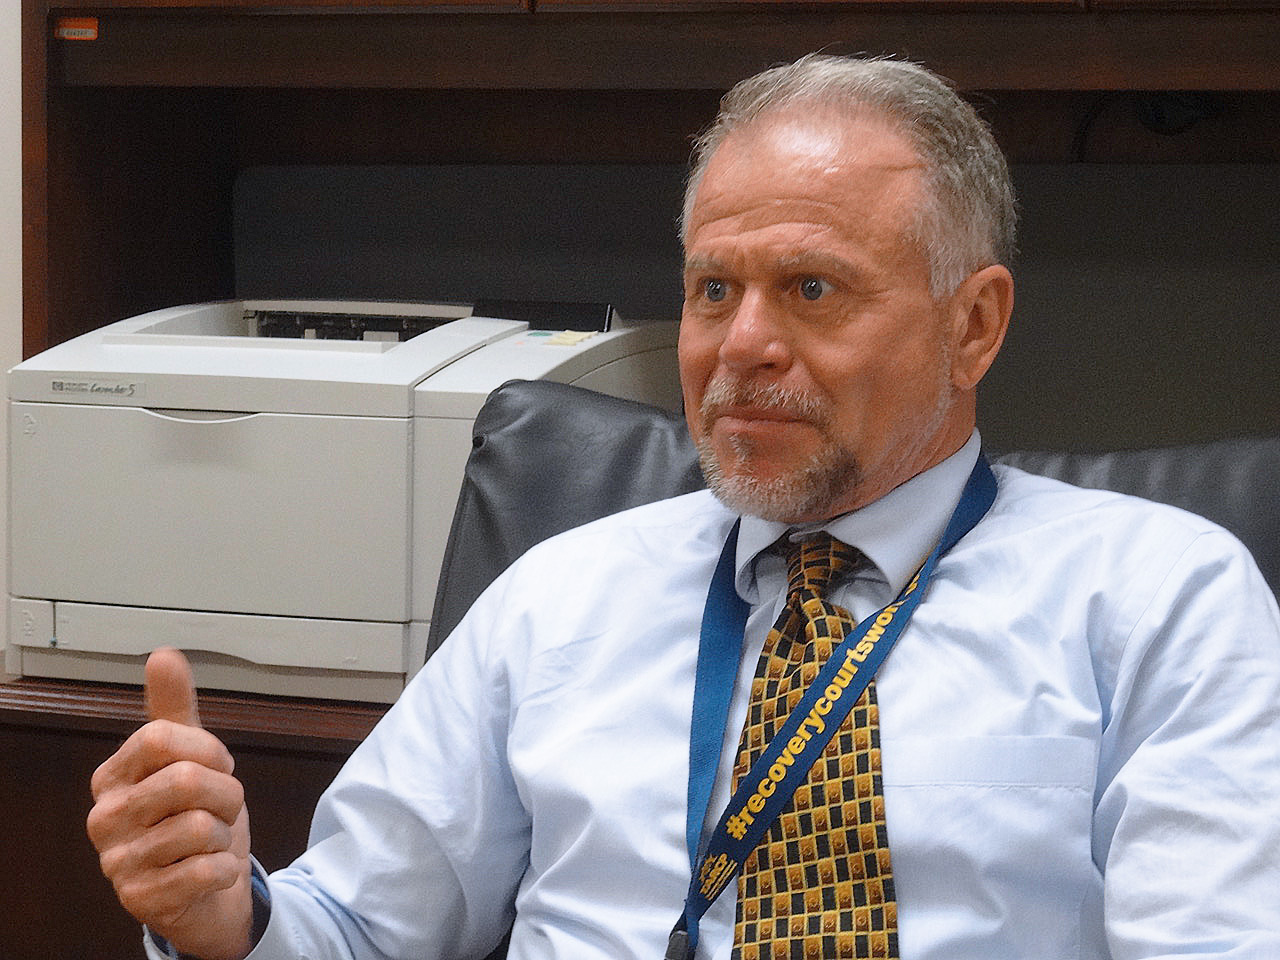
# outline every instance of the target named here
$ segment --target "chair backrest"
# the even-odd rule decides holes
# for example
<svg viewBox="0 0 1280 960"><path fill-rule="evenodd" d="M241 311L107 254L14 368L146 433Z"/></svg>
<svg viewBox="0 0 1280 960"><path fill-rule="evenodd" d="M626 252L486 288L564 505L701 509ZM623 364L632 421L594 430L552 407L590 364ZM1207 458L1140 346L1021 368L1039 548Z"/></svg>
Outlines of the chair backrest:
<svg viewBox="0 0 1280 960"><path fill-rule="evenodd" d="M472 453L467 464L442 569L428 641L429 656L488 583L532 545L556 533L623 509L703 487L695 450L682 418L660 409L549 381L510 381L492 393L475 420ZM1110 489L1176 505L1210 518L1236 534L1252 550L1274 592L1280 589L1280 436L1114 453L1009 452L996 460L1083 486Z"/></svg>
<svg viewBox="0 0 1280 960"><path fill-rule="evenodd" d="M428 639L427 656L435 650L485 587L529 547L561 531L628 508L699 489L704 486L695 451L682 417L655 407L549 381L510 381L492 392L474 420L473 441L445 553Z"/></svg>

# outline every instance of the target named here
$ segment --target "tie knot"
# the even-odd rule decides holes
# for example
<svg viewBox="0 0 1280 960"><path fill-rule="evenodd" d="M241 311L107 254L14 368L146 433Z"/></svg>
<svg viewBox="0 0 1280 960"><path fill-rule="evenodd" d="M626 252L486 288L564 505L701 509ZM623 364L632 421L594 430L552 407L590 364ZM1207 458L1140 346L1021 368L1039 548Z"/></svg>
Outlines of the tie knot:
<svg viewBox="0 0 1280 960"><path fill-rule="evenodd" d="M863 554L857 548L841 542L823 530L802 539L783 542L783 552L788 568L788 594L794 594L801 591L809 591L818 596L824 595L830 585L856 570L863 562Z"/></svg>

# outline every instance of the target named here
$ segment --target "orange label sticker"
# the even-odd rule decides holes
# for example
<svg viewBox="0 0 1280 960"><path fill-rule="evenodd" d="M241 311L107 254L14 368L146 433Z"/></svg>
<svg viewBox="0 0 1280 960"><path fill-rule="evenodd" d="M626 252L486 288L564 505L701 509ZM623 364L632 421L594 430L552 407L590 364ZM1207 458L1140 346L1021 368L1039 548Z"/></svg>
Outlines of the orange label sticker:
<svg viewBox="0 0 1280 960"><path fill-rule="evenodd" d="M62 40L97 40L99 22L97 17L60 17L55 21L54 32L54 38Z"/></svg>

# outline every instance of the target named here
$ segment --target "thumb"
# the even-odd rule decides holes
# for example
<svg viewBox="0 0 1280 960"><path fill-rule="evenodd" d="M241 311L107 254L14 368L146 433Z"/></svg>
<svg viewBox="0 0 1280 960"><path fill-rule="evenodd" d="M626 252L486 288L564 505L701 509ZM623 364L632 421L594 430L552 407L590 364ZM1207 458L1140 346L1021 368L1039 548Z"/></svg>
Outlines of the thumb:
<svg viewBox="0 0 1280 960"><path fill-rule="evenodd" d="M153 652L146 663L144 690L148 720L164 719L190 726L200 726L195 681L189 662L182 652L172 647L162 647Z"/></svg>

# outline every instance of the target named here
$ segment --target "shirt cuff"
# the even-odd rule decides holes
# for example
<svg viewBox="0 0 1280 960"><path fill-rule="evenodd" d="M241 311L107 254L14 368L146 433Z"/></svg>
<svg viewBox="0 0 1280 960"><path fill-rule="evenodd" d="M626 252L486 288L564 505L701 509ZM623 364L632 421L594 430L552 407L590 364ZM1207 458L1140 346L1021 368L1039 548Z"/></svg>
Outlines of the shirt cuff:
<svg viewBox="0 0 1280 960"><path fill-rule="evenodd" d="M271 898L265 874L260 864L251 856L251 891L253 914L251 937L255 947L262 938L271 916ZM144 947L148 960L197 960L199 959L179 952L165 939L144 926Z"/></svg>

